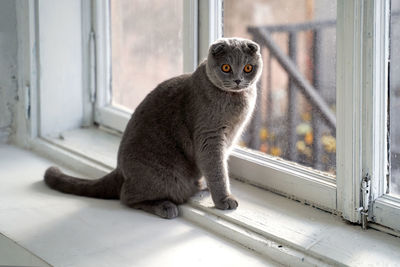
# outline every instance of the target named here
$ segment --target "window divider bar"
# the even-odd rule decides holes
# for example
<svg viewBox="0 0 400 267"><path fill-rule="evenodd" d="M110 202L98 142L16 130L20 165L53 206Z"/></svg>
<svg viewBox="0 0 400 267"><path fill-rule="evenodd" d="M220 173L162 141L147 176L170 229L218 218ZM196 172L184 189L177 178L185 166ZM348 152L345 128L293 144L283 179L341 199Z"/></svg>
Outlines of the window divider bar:
<svg viewBox="0 0 400 267"><path fill-rule="evenodd" d="M199 58L199 63L206 58L208 53L208 49L211 43L223 36L223 4L222 0L200 0L199 3Z"/></svg>
<svg viewBox="0 0 400 267"><path fill-rule="evenodd" d="M364 62L363 45L363 36L364 30L363 26L364 6L364 1L353 0L355 1L338 0L337 5L337 207L344 218L352 222L360 222L360 214L358 209L360 206L360 184L363 176L362 165L362 132L363 128L362 121L363 69Z"/></svg>

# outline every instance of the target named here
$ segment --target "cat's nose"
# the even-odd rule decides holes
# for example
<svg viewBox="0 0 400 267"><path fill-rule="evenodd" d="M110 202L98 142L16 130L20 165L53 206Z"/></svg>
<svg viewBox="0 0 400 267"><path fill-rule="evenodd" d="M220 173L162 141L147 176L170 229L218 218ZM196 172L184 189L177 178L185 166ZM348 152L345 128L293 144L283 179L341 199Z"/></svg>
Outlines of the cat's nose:
<svg viewBox="0 0 400 267"><path fill-rule="evenodd" d="M234 81L238 86L241 82L241 80L234 80Z"/></svg>

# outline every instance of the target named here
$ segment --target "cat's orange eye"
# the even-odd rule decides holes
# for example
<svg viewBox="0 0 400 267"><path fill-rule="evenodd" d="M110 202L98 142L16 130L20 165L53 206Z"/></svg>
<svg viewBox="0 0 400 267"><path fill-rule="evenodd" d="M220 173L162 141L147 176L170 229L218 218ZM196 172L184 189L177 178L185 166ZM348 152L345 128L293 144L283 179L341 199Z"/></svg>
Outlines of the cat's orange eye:
<svg viewBox="0 0 400 267"><path fill-rule="evenodd" d="M228 64L223 64L221 68L223 72L229 72L231 70L231 66Z"/></svg>
<svg viewBox="0 0 400 267"><path fill-rule="evenodd" d="M253 66L249 64L247 64L246 66L245 64L244 70L247 74L248 73L252 71L253 70Z"/></svg>

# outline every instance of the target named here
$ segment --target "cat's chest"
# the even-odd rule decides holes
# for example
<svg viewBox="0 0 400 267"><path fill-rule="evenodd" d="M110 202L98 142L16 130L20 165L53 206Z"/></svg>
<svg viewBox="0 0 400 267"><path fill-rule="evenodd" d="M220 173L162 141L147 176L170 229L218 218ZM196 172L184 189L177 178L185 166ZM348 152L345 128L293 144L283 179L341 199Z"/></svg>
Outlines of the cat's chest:
<svg viewBox="0 0 400 267"><path fill-rule="evenodd" d="M244 123L252 112L255 104L256 93L255 89L248 92L235 93L218 92L210 97L204 98L204 101L201 101L201 105L196 108L198 116L197 115L198 120L194 123L208 129L220 129L224 128L226 130L231 131L240 126Z"/></svg>
<svg viewBox="0 0 400 267"><path fill-rule="evenodd" d="M249 92L249 93L238 95L233 94L229 95L226 100L221 107L221 111L222 119L229 121L235 124L239 123L245 119L248 115L248 114L252 112L255 102L255 95Z"/></svg>

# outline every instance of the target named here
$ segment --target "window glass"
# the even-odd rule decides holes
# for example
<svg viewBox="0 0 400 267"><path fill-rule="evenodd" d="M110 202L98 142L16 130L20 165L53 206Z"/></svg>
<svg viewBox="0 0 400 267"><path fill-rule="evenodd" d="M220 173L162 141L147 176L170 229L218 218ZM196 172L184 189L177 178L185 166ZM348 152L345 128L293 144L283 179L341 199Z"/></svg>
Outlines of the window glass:
<svg viewBox="0 0 400 267"><path fill-rule="evenodd" d="M390 102L390 147L391 155L390 159L391 165L391 179L389 189L391 194L396 195L400 198L400 122L397 118L400 111L400 56L400 1L391 1L390 41L390 90L389 94Z"/></svg>
<svg viewBox="0 0 400 267"><path fill-rule="evenodd" d="M336 174L336 129L335 122L336 86L336 1L326 0L244 0L240 1L232 0L224 0L223 4L224 16L224 23L223 28L225 37L240 37L252 39L261 45L264 63L264 68L262 77L258 87L259 94L257 107L252 120L247 130L242 137L240 145L257 151L288 160L322 171ZM288 64L281 63L288 60L295 67L293 71L288 71ZM311 91L316 93L317 97L310 97Z"/></svg>
<svg viewBox="0 0 400 267"><path fill-rule="evenodd" d="M110 0L111 10L111 42L112 64L112 104L116 106L121 106L133 110L142 101L145 96L161 82L169 78L183 73L183 42L182 38L183 28L183 0L165 0L161 1L153 0Z"/></svg>

